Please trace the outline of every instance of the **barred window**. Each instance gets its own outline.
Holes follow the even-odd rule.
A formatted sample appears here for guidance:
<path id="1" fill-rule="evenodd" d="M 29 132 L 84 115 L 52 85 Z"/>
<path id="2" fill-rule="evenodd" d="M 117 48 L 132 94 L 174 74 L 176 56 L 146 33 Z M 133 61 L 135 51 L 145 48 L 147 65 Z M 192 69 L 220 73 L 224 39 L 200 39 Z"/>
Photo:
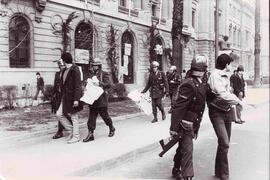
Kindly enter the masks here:
<path id="1" fill-rule="evenodd" d="M 30 66 L 30 40 L 31 42 L 30 35 L 30 26 L 28 22 L 24 17 L 20 15 L 17 15 L 13 17 L 12 18 L 9 25 L 9 57 L 10 67 L 13 68 L 29 68 Z"/>

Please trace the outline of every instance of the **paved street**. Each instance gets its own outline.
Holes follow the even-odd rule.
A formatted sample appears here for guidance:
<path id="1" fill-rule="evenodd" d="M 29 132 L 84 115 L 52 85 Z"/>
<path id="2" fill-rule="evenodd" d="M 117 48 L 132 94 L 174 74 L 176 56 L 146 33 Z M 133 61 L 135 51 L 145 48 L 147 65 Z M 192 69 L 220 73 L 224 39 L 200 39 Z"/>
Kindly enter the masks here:
<path id="1" fill-rule="evenodd" d="M 251 109 L 245 112 L 242 118 L 246 120 L 244 125 L 233 124 L 233 129 L 232 133 L 231 146 L 229 154 L 231 180 L 269 180 L 269 104 L 265 104 L 255 109 Z M 163 158 L 157 157 L 161 149 L 156 149 L 138 158 L 134 161 L 124 164 L 111 170 L 94 174 L 89 174 L 89 176 L 110 178 L 109 177 L 117 178 L 116 177 L 147 179 L 172 179 L 171 177 L 172 159 L 175 152 L 175 148 L 167 153 Z M 200 131 L 199 139 L 195 141 L 195 155 L 194 159 L 195 173 L 195 180 L 214 180 L 213 174 L 214 162 L 217 140 L 210 123 L 208 123 Z"/>

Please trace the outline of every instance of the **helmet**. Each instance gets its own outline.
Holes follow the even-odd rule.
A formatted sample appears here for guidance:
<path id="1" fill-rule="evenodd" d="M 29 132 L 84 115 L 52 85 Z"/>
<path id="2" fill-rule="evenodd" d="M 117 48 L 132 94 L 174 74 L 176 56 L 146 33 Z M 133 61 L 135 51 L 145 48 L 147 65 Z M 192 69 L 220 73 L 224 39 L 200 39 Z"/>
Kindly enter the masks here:
<path id="1" fill-rule="evenodd" d="M 154 67 L 159 67 L 159 63 L 156 61 L 152 61 L 151 65 L 152 69 Z"/>
<path id="2" fill-rule="evenodd" d="M 201 76 L 206 72 L 207 68 L 208 60 L 206 56 L 204 55 L 198 55 L 192 60 L 191 65 L 191 70 L 192 75 L 197 76 Z"/>
<path id="3" fill-rule="evenodd" d="M 171 71 L 176 71 L 177 69 L 175 65 L 172 65 L 170 68 Z"/>

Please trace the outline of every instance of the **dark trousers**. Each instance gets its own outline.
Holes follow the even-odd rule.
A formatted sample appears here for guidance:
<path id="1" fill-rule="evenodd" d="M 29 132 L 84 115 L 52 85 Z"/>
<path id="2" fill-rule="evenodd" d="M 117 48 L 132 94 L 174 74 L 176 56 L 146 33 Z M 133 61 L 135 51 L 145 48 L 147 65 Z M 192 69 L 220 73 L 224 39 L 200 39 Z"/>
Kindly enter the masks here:
<path id="1" fill-rule="evenodd" d="M 98 107 L 96 108 L 89 106 L 89 116 L 87 124 L 88 126 L 88 130 L 93 132 L 95 130 L 96 126 L 96 121 L 98 114 L 101 116 L 105 123 L 105 124 L 111 128 L 113 125 L 112 120 L 109 115 L 108 112 L 108 107 Z"/>
<path id="2" fill-rule="evenodd" d="M 44 92 L 44 87 L 37 87 L 37 89 L 36 93 L 34 97 L 34 100 L 37 100 L 38 95 L 40 91 L 41 91 L 44 97 L 43 98 L 44 101 L 47 97 L 44 96 L 46 96 Z"/>
<path id="3" fill-rule="evenodd" d="M 228 180 L 229 178 L 229 167 L 228 156 L 229 146 L 231 134 L 231 116 L 229 113 L 223 112 L 213 109 L 209 108 L 209 116 L 214 129 L 217 137 L 218 139 L 218 145 L 216 154 L 215 165 L 215 174 L 223 180 Z"/>
<path id="4" fill-rule="evenodd" d="M 162 103 L 162 98 L 152 98 L 152 111 L 155 119 L 156 117 L 157 119 L 157 107 L 161 112 L 163 115 L 165 113 L 164 110 Z"/>
<path id="5" fill-rule="evenodd" d="M 173 160 L 174 160 L 174 167 L 181 169 L 181 173 L 183 177 L 192 177 L 194 176 L 193 161 L 193 135 L 194 135 L 192 131 L 194 130 L 192 129 L 191 129 L 188 131 L 180 127 L 180 131 L 183 131 L 182 137 L 179 141 L 177 150 Z"/>

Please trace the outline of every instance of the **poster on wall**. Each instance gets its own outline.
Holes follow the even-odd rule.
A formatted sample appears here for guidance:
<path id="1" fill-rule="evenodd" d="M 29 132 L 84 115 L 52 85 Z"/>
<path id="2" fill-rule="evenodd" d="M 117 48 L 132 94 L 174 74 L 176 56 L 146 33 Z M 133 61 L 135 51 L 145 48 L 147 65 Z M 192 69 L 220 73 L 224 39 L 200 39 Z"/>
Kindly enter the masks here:
<path id="1" fill-rule="evenodd" d="M 131 44 L 125 43 L 124 51 L 124 55 L 130 56 L 131 54 Z"/>
<path id="2" fill-rule="evenodd" d="M 89 62 L 89 50 L 83 49 L 75 49 L 75 63 L 84 64 L 88 64 Z"/>

